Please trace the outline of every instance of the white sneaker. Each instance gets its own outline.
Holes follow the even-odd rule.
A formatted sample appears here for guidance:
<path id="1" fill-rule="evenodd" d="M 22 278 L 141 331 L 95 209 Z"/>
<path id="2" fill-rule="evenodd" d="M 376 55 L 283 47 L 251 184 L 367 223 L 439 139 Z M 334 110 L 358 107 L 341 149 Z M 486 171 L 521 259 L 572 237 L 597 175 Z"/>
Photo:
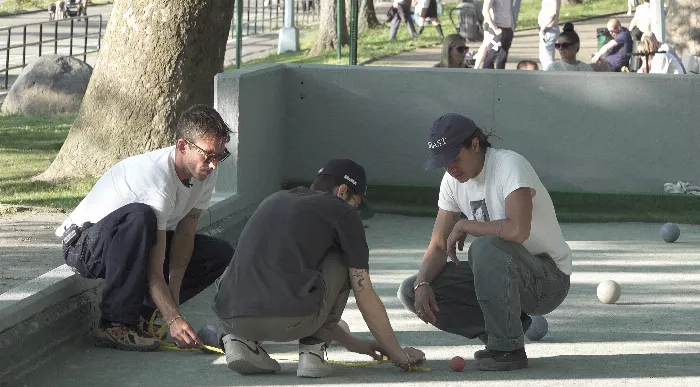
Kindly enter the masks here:
<path id="1" fill-rule="evenodd" d="M 315 378 L 319 378 L 331 375 L 332 371 L 332 367 L 326 360 L 326 343 L 320 343 L 313 345 L 309 345 L 299 344 L 299 356 L 297 376 L 302 377 Z"/>
<path id="2" fill-rule="evenodd" d="M 266 374 L 280 371 L 281 368 L 278 362 L 271 358 L 263 348 L 255 342 L 242 339 L 230 334 L 222 338 L 228 368 L 240 374 Z"/>

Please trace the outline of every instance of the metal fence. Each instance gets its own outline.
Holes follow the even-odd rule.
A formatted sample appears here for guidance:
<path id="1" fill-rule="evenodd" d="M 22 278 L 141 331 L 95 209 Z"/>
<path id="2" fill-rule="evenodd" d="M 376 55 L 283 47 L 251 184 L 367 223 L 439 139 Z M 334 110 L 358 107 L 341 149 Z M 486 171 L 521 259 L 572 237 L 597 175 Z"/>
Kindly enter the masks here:
<path id="1" fill-rule="evenodd" d="M 25 68 L 29 59 L 49 54 L 73 56 L 78 57 L 82 56 L 84 62 L 88 54 L 95 53 L 100 49 L 102 33 L 102 15 L 92 15 L 8 27 L 0 28 L 0 39 L 4 37 L 6 44 L 0 47 L 0 53 L 4 52 L 5 56 L 0 73 L 4 73 L 4 88 L 7 89 L 9 85 L 9 70 Z"/>
<path id="2" fill-rule="evenodd" d="M 0 28 L 0 67 L 0 76 L 5 76 L 1 84 L 6 91 L 10 85 L 10 71 L 24 68 L 31 60 L 44 55 L 62 55 L 80 57 L 86 62 L 88 54 L 96 53 L 100 50 L 103 27 L 102 15 L 90 15 Z M 241 27 L 243 36 L 274 32 L 284 26 L 284 0 L 241 0 L 243 7 Z M 294 0 L 295 14 L 294 21 L 297 26 L 311 25 L 319 21 L 320 0 Z M 235 23 L 236 19 L 235 14 L 231 24 L 230 38 L 235 39 Z"/>
<path id="3" fill-rule="evenodd" d="M 252 35 L 273 32 L 283 27 L 284 23 L 284 16 L 285 0 L 241 0 L 243 3 L 243 11 L 241 27 L 242 32 L 242 36 Z M 320 10 L 320 0 L 294 0 L 295 14 L 294 19 L 297 26 L 309 25 L 318 22 Z M 231 25 L 230 38 L 235 39 L 236 19 L 235 13 Z"/>

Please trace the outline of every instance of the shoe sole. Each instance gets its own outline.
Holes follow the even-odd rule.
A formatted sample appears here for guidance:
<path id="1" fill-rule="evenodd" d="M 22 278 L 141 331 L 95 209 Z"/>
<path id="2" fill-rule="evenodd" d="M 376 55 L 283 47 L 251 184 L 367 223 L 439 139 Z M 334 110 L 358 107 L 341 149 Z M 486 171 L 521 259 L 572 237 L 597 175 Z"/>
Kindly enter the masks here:
<path id="1" fill-rule="evenodd" d="M 514 362 L 501 363 L 493 361 L 490 357 L 477 362 L 476 366 L 477 370 L 486 371 L 509 371 L 521 369 L 528 367 L 528 359 Z"/>
<path id="2" fill-rule="evenodd" d="M 157 350 L 159 348 L 159 344 L 157 343 L 153 346 L 144 346 L 128 345 L 101 338 L 94 338 L 94 346 L 101 348 L 108 348 L 120 350 L 125 351 L 148 352 Z"/>
<path id="3" fill-rule="evenodd" d="M 233 371 L 243 375 L 266 374 L 271 374 L 276 372 L 276 370 L 273 370 L 261 368 L 252 363 L 241 358 L 229 360 L 227 357 L 227 364 L 229 369 Z"/>
<path id="4" fill-rule="evenodd" d="M 297 377 L 310 378 L 320 378 L 328 376 L 332 374 L 332 369 L 327 368 L 319 369 L 312 369 L 306 368 L 308 369 L 297 369 Z"/>

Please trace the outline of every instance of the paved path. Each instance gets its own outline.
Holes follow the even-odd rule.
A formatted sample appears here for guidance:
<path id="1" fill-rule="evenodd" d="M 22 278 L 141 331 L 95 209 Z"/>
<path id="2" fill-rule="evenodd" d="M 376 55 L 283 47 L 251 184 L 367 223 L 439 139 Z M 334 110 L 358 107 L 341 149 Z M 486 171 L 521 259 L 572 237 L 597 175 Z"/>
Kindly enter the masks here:
<path id="1" fill-rule="evenodd" d="M 64 350 L 51 361 L 22 380 L 17 386 L 36 386 L 73 387 L 77 383 L 87 386 L 268 386 L 329 384 L 335 386 L 389 386 L 404 387 L 432 385 L 449 386 L 565 386 L 570 387 L 611 386 L 700 386 L 700 333 L 697 322 L 700 311 L 700 226 L 681 225 L 682 234 L 678 242 L 671 244 L 660 241 L 658 224 L 562 224 L 563 232 L 574 252 L 574 272 L 570 294 L 560 308 L 548 315 L 549 333 L 542 341 L 526 344 L 531 368 L 510 372 L 482 372 L 475 369 L 472 353 L 481 347 L 478 342 L 441 332 L 423 323 L 402 308 L 395 294 L 400 281 L 416 272 L 435 219 L 379 215 L 367 222 L 368 243 L 371 249 L 370 270 L 375 288 L 386 306 L 399 341 L 425 350 L 431 372 L 403 373 L 389 365 L 361 368 L 335 366 L 332 377 L 319 380 L 297 378 L 295 374 L 297 346 L 293 343 L 265 344 L 266 349 L 282 362 L 282 373 L 271 376 L 244 377 L 229 371 L 222 356 L 165 351 L 150 353 L 131 353 L 92 347 L 89 337 Z M 214 321 L 212 312 L 213 288 L 209 289 L 182 307 L 182 312 L 197 328 Z M 596 297 L 596 285 L 607 278 L 617 281 L 622 286 L 622 298 L 614 305 L 601 304 Z M 369 338 L 368 329 L 351 297 L 343 317 L 360 337 Z M 333 360 L 358 361 L 367 360 L 332 346 L 328 357 Z M 466 371 L 460 373 L 448 371 L 448 360 L 457 354 L 467 359 Z"/>
<path id="2" fill-rule="evenodd" d="M 14 214 L 0 215 L 0 254 L 1 258 L 0 271 L 0 294 L 39 276 L 63 264 L 60 241 L 54 234 L 54 230 L 62 223 L 67 214 L 59 213 L 33 213 L 28 211 Z"/>
<path id="3" fill-rule="evenodd" d="M 525 59 L 533 60 L 539 63 L 538 47 L 539 41 L 537 30 L 532 29 L 516 31 L 507 62 L 506 69 L 515 69 L 518 62 Z M 374 62 L 370 65 L 377 66 L 420 67 L 430 67 L 440 61 L 441 47 L 433 47 L 431 48 L 423 48 Z M 609 17 L 602 17 L 575 23 L 575 28 L 581 40 L 581 48 L 577 58 L 582 61 L 587 62 L 597 50 L 597 28 L 605 27 Z M 618 17 L 624 27 L 628 25 L 632 18 L 623 14 Z M 470 52 L 478 50 L 480 43 L 469 42 Z"/>

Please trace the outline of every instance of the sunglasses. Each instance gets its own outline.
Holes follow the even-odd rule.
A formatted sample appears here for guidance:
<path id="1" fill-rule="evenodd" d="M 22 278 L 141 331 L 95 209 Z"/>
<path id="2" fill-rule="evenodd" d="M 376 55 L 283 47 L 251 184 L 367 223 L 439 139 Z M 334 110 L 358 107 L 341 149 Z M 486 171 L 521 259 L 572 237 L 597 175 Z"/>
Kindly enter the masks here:
<path id="1" fill-rule="evenodd" d="M 222 162 L 229 157 L 231 153 L 225 148 L 223 152 L 218 154 L 208 153 L 194 143 L 190 141 L 185 139 L 184 141 L 189 145 L 195 149 L 199 154 L 203 156 L 206 164 L 214 162 Z"/>
<path id="2" fill-rule="evenodd" d="M 464 46 L 458 46 L 456 47 L 451 47 L 454 49 L 459 53 L 461 54 L 465 53 L 468 49 L 468 47 Z"/>
<path id="3" fill-rule="evenodd" d="M 574 45 L 574 43 L 555 43 L 555 48 L 558 50 L 562 49 L 566 49 Z"/>

